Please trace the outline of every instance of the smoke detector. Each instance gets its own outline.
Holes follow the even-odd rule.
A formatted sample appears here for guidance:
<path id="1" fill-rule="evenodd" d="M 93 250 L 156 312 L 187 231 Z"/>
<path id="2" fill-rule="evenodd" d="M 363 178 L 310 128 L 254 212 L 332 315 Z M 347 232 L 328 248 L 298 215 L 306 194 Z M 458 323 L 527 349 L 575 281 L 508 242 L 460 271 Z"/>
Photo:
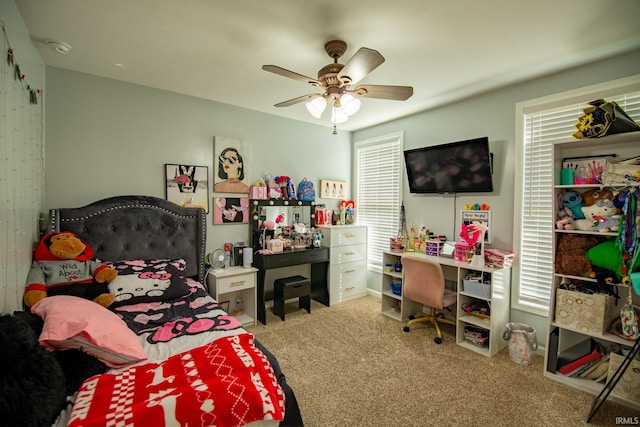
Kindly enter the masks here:
<path id="1" fill-rule="evenodd" d="M 52 49 L 58 53 L 64 55 L 68 54 L 71 49 L 71 45 L 65 42 L 51 40 L 46 42 L 47 45 Z"/>

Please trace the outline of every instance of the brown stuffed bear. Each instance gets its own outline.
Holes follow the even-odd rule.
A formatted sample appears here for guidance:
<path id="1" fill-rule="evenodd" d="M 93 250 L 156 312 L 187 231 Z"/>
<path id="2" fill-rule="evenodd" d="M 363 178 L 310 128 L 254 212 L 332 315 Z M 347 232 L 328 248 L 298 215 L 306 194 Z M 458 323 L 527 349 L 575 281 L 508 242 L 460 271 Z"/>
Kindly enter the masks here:
<path id="1" fill-rule="evenodd" d="M 593 189 L 594 190 L 589 190 L 582 193 L 583 206 L 591 206 L 597 204 L 598 201 L 604 200 L 608 200 L 613 201 L 614 197 L 612 192 L 607 190 L 603 190 Z"/>
<path id="2" fill-rule="evenodd" d="M 27 279 L 24 300 L 25 306 L 30 307 L 45 297 L 53 295 L 72 295 L 92 300 L 105 307 L 111 306 L 115 299 L 115 295 L 109 292 L 107 282 L 113 281 L 117 275 L 117 271 L 92 260 L 94 253 L 87 243 L 72 232 L 51 232 L 44 236 L 35 249 L 33 263 Z"/>
<path id="3" fill-rule="evenodd" d="M 592 270 L 592 266 L 586 255 L 587 250 L 595 246 L 602 241 L 594 236 L 582 235 L 563 234 L 558 237 L 555 265 L 555 273 L 578 276 L 587 276 Z"/>

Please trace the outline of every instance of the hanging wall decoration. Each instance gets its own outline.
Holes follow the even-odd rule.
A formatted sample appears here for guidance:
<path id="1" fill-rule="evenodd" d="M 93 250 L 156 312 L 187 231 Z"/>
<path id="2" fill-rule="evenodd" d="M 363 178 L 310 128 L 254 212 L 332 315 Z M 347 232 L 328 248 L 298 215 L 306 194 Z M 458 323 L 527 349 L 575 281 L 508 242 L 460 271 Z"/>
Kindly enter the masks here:
<path id="1" fill-rule="evenodd" d="M 27 83 L 25 74 L 21 71 L 20 66 L 16 61 L 15 55 L 7 34 L 4 21 L 0 21 L 0 26 L 1 26 L 7 49 L 7 65 L 14 68 L 14 74 L 15 80 L 19 82 L 29 97 L 29 102 L 34 105 L 38 103 L 38 98 L 42 95 L 42 90 L 33 88 Z"/>
<path id="2" fill-rule="evenodd" d="M 347 184 L 346 182 L 338 181 L 320 180 L 320 198 L 329 198 L 344 199 L 346 198 Z"/>
<path id="3" fill-rule="evenodd" d="M 214 141 L 214 192 L 235 193 L 249 193 L 248 179 L 248 146 L 243 140 L 232 138 L 215 136 Z"/>
<path id="4" fill-rule="evenodd" d="M 166 199 L 181 206 L 188 207 L 200 207 L 209 212 L 208 199 L 209 190 L 208 177 L 208 167 L 183 164 L 165 164 Z"/>
<path id="5" fill-rule="evenodd" d="M 225 224 L 248 224 L 249 214 L 249 197 L 236 197 L 235 195 L 225 196 L 216 196 L 214 198 L 214 225 Z"/>

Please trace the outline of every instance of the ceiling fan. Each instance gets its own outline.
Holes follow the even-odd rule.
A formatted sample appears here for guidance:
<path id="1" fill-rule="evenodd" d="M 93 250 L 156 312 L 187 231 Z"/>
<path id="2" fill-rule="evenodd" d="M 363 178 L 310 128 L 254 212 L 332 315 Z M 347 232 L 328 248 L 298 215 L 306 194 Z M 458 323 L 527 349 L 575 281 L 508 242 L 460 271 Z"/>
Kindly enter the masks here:
<path id="1" fill-rule="evenodd" d="M 307 109 L 313 117 L 320 118 L 327 104 L 332 106 L 332 121 L 334 128 L 333 134 L 336 134 L 336 124 L 345 122 L 349 117 L 357 112 L 360 106 L 360 98 L 372 98 L 394 100 L 405 100 L 412 96 L 414 89 L 410 86 L 367 85 L 361 85 L 354 88 L 350 88 L 385 61 L 384 57 L 375 50 L 363 47 L 358 50 L 346 64 L 340 64 L 337 60 L 346 52 L 347 44 L 342 40 L 333 40 L 326 43 L 324 47 L 327 54 L 333 59 L 333 63 L 324 66 L 317 72 L 317 79 L 305 76 L 274 65 L 262 65 L 263 70 L 302 82 L 323 90 L 323 92 L 304 95 L 274 105 L 277 107 L 285 107 L 306 101 Z"/>

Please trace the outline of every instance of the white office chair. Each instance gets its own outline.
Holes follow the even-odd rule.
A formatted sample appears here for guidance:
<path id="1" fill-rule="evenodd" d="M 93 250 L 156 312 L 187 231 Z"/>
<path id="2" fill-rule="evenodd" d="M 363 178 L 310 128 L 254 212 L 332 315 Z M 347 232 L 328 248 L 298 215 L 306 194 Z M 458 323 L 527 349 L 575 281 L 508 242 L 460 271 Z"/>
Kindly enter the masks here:
<path id="1" fill-rule="evenodd" d="M 442 334 L 438 323 L 455 325 L 455 322 L 445 318 L 443 314 L 435 312 L 455 304 L 457 300 L 456 292 L 446 289 L 444 277 L 440 264 L 428 258 L 408 255 L 404 255 L 401 259 L 404 274 L 403 283 L 403 297 L 430 307 L 430 313 L 415 312 L 410 315 L 409 320 L 403 330 L 408 333 L 411 325 L 421 322 L 431 322 L 435 328 L 437 336 L 434 340 L 439 345 L 442 341 Z"/>

